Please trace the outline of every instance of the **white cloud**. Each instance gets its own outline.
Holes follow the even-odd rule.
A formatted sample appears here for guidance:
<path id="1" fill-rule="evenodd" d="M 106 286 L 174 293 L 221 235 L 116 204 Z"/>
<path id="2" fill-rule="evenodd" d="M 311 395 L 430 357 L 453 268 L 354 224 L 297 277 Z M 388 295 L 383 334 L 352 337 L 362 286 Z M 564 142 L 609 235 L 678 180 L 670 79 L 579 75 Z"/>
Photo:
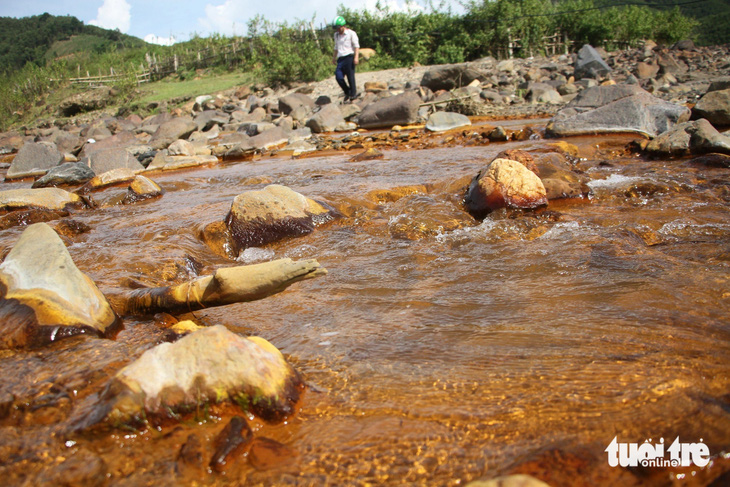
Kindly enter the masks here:
<path id="1" fill-rule="evenodd" d="M 205 30 L 210 33 L 217 33 L 229 36 L 234 34 L 239 35 L 245 34 L 247 16 L 250 15 L 250 10 L 245 7 L 243 2 L 238 2 L 231 0 L 226 0 L 223 4 L 219 5 L 206 4 L 205 9 L 205 17 L 198 20 Z"/>
<path id="2" fill-rule="evenodd" d="M 154 34 L 149 34 L 144 37 L 144 41 L 149 43 L 166 46 L 170 46 L 176 43 L 177 39 L 173 36 L 167 37 L 160 37 Z"/>
<path id="3" fill-rule="evenodd" d="M 125 0 L 104 0 L 103 4 L 98 9 L 96 19 L 89 21 L 89 24 L 108 29 L 119 29 L 119 31 L 125 33 L 129 30 L 131 22 L 131 5 Z"/>

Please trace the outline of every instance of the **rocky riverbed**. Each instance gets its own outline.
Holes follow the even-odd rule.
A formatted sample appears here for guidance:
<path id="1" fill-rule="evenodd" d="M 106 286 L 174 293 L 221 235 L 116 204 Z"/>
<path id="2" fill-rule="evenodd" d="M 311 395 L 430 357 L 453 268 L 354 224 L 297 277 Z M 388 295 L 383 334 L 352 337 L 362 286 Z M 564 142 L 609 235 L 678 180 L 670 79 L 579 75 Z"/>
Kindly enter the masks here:
<path id="1" fill-rule="evenodd" d="M 9 484 L 138 485 L 142 483 L 224 485 L 460 485 L 481 479 L 530 485 L 722 485 L 729 475 L 730 420 L 727 415 L 728 357 L 727 205 L 730 158 L 730 55 L 728 47 L 699 48 L 684 44 L 604 54 L 586 45 L 576 56 L 479 62 L 357 74 L 362 97 L 343 104 L 333 80 L 276 90 L 260 86 L 200 96 L 179 108 L 142 119 L 135 114 L 87 112 L 79 99 L 64 107 L 56 121 L 0 135 L 5 175 L 1 196 L 0 360 L 6 373 L 0 383 L 0 472 Z M 638 443 L 657 437 L 706 443 L 711 461 L 702 467 L 610 468 L 605 451 L 612 439 Z"/>

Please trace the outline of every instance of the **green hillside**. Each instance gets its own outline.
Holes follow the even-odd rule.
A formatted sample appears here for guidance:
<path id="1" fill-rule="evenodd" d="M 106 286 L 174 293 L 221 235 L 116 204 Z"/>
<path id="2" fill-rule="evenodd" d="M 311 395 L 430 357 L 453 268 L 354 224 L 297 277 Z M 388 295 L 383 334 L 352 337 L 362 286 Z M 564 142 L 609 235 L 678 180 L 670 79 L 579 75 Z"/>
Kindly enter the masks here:
<path id="1" fill-rule="evenodd" d="M 28 62 L 40 67 L 57 58 L 81 52 L 98 54 L 112 50 L 143 47 L 147 44 L 140 39 L 114 31 L 86 25 L 75 17 L 69 16 L 55 16 L 45 13 L 41 15 L 23 18 L 0 17 L 0 74 L 23 68 Z"/>

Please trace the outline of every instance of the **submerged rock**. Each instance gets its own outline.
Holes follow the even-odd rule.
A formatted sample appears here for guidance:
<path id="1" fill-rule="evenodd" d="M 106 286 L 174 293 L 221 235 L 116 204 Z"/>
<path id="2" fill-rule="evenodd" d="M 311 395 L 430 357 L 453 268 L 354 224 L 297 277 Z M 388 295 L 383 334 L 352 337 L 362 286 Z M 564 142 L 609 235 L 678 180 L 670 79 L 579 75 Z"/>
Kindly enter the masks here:
<path id="1" fill-rule="evenodd" d="M 495 478 L 488 480 L 484 480 L 474 481 L 467 484 L 466 487 L 551 487 L 546 483 L 541 481 L 531 476 L 522 474 L 515 474 Z"/>
<path id="2" fill-rule="evenodd" d="M 94 414 L 77 421 L 75 429 L 85 429 L 105 420 L 113 426 L 137 423 L 142 417 L 148 420 L 176 418 L 210 404 L 217 404 L 224 401 L 236 404 L 242 411 L 251 412 L 268 421 L 279 421 L 294 413 L 294 408 L 303 388 L 303 383 L 298 373 L 286 360 L 279 350 L 264 339 L 257 337 L 243 338 L 220 325 L 199 330 L 172 343 L 163 343 L 147 351 L 138 359 L 120 370 L 102 393 Z"/>
<path id="3" fill-rule="evenodd" d="M 334 209 L 304 196 L 284 186 L 278 185 L 270 185 L 261 190 L 244 192 L 236 197 L 226 218 L 226 224 L 237 247 L 234 252 L 238 253 L 248 247 L 256 247 L 285 238 L 302 236 L 311 233 L 317 226 L 333 220 L 335 216 Z"/>
<path id="4" fill-rule="evenodd" d="M 46 344 L 62 338 L 79 334 L 90 334 L 100 337 L 111 336 L 121 326 L 121 322 L 92 280 L 77 268 L 63 243 L 56 233 L 46 223 L 38 223 L 28 227 L 0 266 L 0 344 L 6 348 L 34 347 Z"/>
<path id="5" fill-rule="evenodd" d="M 131 182 L 135 177 L 135 172 L 129 168 L 117 168 L 95 176 L 75 192 L 78 194 L 85 194 L 111 186 Z"/>
<path id="6" fill-rule="evenodd" d="M 227 465 L 233 462 L 245 453 L 253 438 L 253 432 L 245 419 L 239 416 L 234 416 L 224 428 L 216 437 L 214 441 L 215 450 L 210 461 L 210 467 L 217 472 L 225 471 Z"/>
<path id="7" fill-rule="evenodd" d="M 158 184 L 146 177 L 139 175 L 137 175 L 128 188 L 127 194 L 122 202 L 124 204 L 130 204 L 149 199 L 158 197 L 163 195 L 164 191 Z"/>
<path id="8" fill-rule="evenodd" d="M 78 162 L 69 162 L 50 169 L 45 175 L 41 177 L 33 183 L 32 188 L 36 188 L 53 187 L 61 185 L 72 185 L 85 183 L 94 177 L 94 173 L 86 164 Z"/>
<path id="9" fill-rule="evenodd" d="M 70 208 L 79 208 L 87 205 L 80 196 L 58 188 L 39 188 L 37 189 L 19 189 L 0 191 L 0 210 L 37 209 L 60 211 L 66 210 Z"/>
<path id="10" fill-rule="evenodd" d="M 505 159 L 495 159 L 487 168 L 479 173 L 472 181 L 468 189 L 465 201 L 466 209 L 477 218 L 482 218 L 491 211 L 501 208 L 534 208 L 548 204 L 547 195 L 545 187 L 537 175 L 518 162 Z"/>

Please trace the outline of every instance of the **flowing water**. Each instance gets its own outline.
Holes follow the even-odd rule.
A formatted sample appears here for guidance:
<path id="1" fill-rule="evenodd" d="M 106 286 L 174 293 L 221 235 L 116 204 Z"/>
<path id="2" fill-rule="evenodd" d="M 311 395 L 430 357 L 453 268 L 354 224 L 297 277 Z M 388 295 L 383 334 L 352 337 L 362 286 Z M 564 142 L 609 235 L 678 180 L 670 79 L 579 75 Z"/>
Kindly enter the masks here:
<path id="1" fill-rule="evenodd" d="M 69 439 L 63 433 L 67 419 L 103 387 L 110 375 L 160 341 L 162 334 L 154 320 L 128 320 L 115 340 L 72 338 L 41 350 L 0 354 L 2 395 L 12 394 L 19 409 L 0 428 L 0 473 L 9 484 L 58 485 L 71 468 L 78 478 L 118 485 L 454 485 L 520 470 L 560 485 L 705 485 L 730 468 L 730 279 L 730 171 L 677 160 L 644 160 L 623 150 L 632 137 L 613 136 L 569 139 L 581 150 L 577 166 L 591 178 L 592 198 L 552 202 L 547 210 L 523 215 L 499 211 L 479 223 L 458 208 L 465 183 L 503 149 L 538 150 L 553 141 L 539 139 L 482 146 L 386 152 L 384 160 L 350 163 L 346 154 L 299 159 L 271 158 L 151 176 L 167 191 L 163 198 L 131 206 L 114 205 L 71 215 L 91 230 L 66 240 L 76 265 L 106 291 L 137 282 L 157 286 L 181 282 L 221 267 L 281 258 L 316 258 L 330 273 L 325 277 L 299 283 L 280 294 L 261 301 L 198 311 L 193 318 L 203 325 L 222 324 L 241 334 L 262 336 L 277 346 L 310 384 L 297 414 L 278 426 L 252 421 L 256 437 L 273 439 L 284 445 L 272 461 L 255 465 L 241 458 L 221 474 L 204 470 L 181 471 L 177 459 L 182 445 L 195 433 L 209 456 L 213 439 L 229 416 L 141 431 L 121 431 Z M 204 225 L 224 218 L 235 195 L 271 182 L 283 184 L 312 198 L 330 201 L 345 217 L 304 237 L 245 251 L 236 262 L 216 256 L 199 238 Z M 604 450 L 616 435 L 620 442 L 701 441 L 708 445 L 714 461 L 704 469 L 610 469 Z M 379 199 L 370 192 L 407 186 L 421 188 L 417 194 Z M 23 229 L 15 228 L 0 233 L 0 248 L 10 249 Z M 98 196 L 112 202 L 114 190 Z"/>

